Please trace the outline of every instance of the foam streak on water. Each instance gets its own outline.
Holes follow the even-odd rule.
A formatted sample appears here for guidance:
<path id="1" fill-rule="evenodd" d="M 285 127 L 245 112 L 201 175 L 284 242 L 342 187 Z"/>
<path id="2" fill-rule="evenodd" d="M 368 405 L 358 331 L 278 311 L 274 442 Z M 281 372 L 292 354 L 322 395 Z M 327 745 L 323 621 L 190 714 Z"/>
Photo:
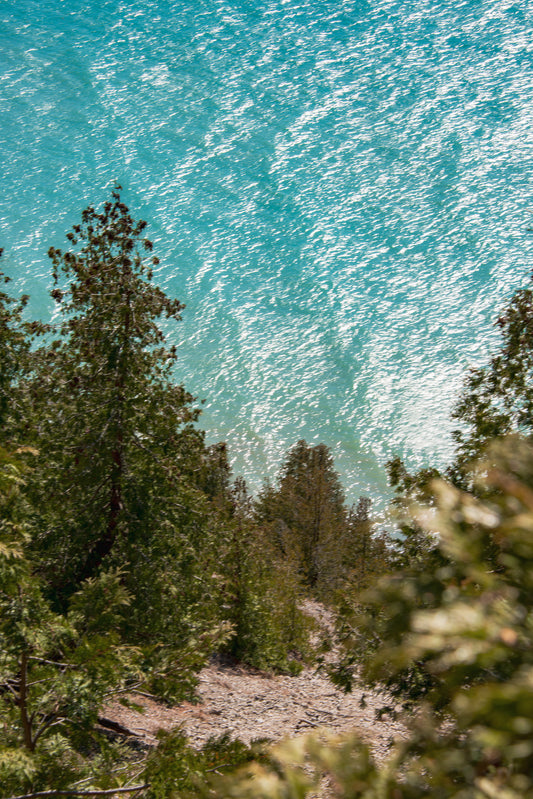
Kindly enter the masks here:
<path id="1" fill-rule="evenodd" d="M 211 440 L 228 439 L 238 467 L 257 484 L 268 465 L 275 467 L 283 450 L 301 437 L 333 446 L 349 495 L 383 490 L 382 464 L 393 452 L 406 456 L 412 467 L 450 457 L 449 414 L 466 364 L 482 362 L 495 338 L 490 325 L 503 302 L 527 277 L 531 264 L 533 130 L 533 12 L 526 0 L 460 0 L 454 4 L 424 0 L 253 0 L 122 0 L 13 0 L 0 5 L 0 161 L 2 165 L 0 243 L 5 249 L 3 266 L 33 298 L 33 313 L 49 315 L 47 247 L 58 245 L 84 205 L 105 200 L 114 179 L 121 182 L 133 213 L 148 219 L 161 263 L 157 278 L 167 291 L 188 303 L 183 324 L 168 332 L 181 348 L 180 379 L 207 402 L 203 421 Z"/>

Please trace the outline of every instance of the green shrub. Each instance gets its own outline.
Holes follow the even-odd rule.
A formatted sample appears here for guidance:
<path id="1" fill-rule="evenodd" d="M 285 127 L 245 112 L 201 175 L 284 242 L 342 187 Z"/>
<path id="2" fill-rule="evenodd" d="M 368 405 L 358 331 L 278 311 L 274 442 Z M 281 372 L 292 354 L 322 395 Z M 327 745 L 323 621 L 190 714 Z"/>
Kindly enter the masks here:
<path id="1" fill-rule="evenodd" d="M 144 776 L 150 787 L 146 794 L 146 799 L 173 799 L 173 797 L 187 797 L 198 796 L 212 780 L 214 775 L 228 774 L 247 763 L 262 757 L 263 744 L 259 742 L 249 746 L 238 740 L 232 740 L 228 734 L 210 738 L 200 750 L 192 747 L 181 730 L 174 730 L 170 732 L 160 732 L 158 736 L 158 746 L 149 754 Z"/>

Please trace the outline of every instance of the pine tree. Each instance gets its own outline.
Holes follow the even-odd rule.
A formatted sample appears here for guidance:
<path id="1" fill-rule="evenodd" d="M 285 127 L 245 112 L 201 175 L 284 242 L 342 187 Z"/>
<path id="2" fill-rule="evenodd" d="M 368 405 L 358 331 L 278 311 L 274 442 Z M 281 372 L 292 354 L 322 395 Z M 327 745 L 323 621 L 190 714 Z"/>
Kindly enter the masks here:
<path id="1" fill-rule="evenodd" d="M 281 557 L 269 534 L 269 530 L 254 522 L 253 503 L 243 478 L 236 478 L 231 491 L 232 510 L 225 537 L 224 560 L 221 564 L 225 579 L 224 606 L 226 617 L 232 624 L 233 633 L 225 650 L 233 656 L 257 668 L 296 672 L 302 667 L 294 656 L 303 657 L 308 652 L 309 624 L 300 608 L 300 601 L 303 595 L 301 581 L 291 558 Z"/>
<path id="2" fill-rule="evenodd" d="M 20 458 L 21 452 L 15 457 L 0 447 L 0 710 L 2 721 L 0 732 L 0 792 L 2 796 L 65 787 L 83 776 L 86 782 L 109 782 L 113 768 L 113 756 L 107 738 L 95 729 L 102 703 L 142 679 L 138 663 L 142 653 L 121 641 L 115 629 L 123 608 L 129 605 L 130 599 L 121 582 L 121 574 L 113 571 L 86 582 L 72 598 L 68 614 L 57 614 L 51 607 L 35 574 L 30 552 L 27 520 L 29 508 L 24 496 L 24 482 L 31 480 L 31 473 Z"/>
<path id="3" fill-rule="evenodd" d="M 474 495 L 442 481 L 434 487 L 432 507 L 417 508 L 414 522 L 436 537 L 442 564 L 440 569 L 403 570 L 375 584 L 367 595 L 367 604 L 353 628 L 353 644 L 359 664 L 358 675 L 377 688 L 396 684 L 418 701 L 425 685 L 425 700 L 407 720 L 408 733 L 392 742 L 388 752 L 376 758 L 356 734 L 326 737 L 323 733 L 280 744 L 269 753 L 271 758 L 217 785 L 217 795 L 245 799 L 277 799 L 282 796 L 311 797 L 321 795 L 326 782 L 329 796 L 365 799 L 504 799 L 533 799 L 533 621 L 533 451 L 530 442 L 517 434 L 488 448 L 488 461 L 477 464 L 477 477 L 489 486 Z M 484 555 L 494 537 L 500 545 L 497 566 Z M 418 667 L 419 685 L 404 680 L 414 663 Z"/>

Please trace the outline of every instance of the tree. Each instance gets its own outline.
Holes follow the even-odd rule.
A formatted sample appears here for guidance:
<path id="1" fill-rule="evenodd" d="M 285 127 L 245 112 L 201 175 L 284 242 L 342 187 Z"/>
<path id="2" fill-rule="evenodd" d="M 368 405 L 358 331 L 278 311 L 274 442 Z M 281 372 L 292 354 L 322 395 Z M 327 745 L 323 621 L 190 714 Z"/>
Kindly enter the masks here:
<path id="1" fill-rule="evenodd" d="M 244 479 L 236 478 L 231 493 L 232 507 L 226 528 L 221 566 L 224 576 L 224 609 L 227 620 L 231 622 L 233 631 L 225 650 L 234 657 L 257 668 L 292 672 L 301 670 L 300 661 L 309 651 L 309 621 L 299 606 L 303 595 L 301 580 L 293 562 L 281 556 L 270 536 L 268 527 L 263 527 L 254 520 L 253 504 Z"/>
<path id="2" fill-rule="evenodd" d="M 347 585 L 351 584 L 356 586 L 356 593 L 366 588 L 371 581 L 387 571 L 390 558 L 390 543 L 388 537 L 382 533 L 378 535 L 375 530 L 375 523 L 371 515 L 372 501 L 369 497 L 361 496 L 356 505 L 352 506 L 348 515 L 345 540 L 342 550 L 343 559 L 342 563 L 346 578 Z"/>
<path id="3" fill-rule="evenodd" d="M 331 587 L 339 575 L 338 571 L 340 552 L 346 530 L 347 517 L 342 488 L 334 468 L 331 452 L 324 444 L 313 446 L 301 439 L 286 455 L 280 470 L 277 487 L 265 486 L 256 507 L 256 515 L 261 522 L 270 524 L 279 546 L 285 555 L 296 554 L 305 580 L 310 587 Z"/>
<path id="4" fill-rule="evenodd" d="M 471 369 L 466 379 L 461 395 L 452 415 L 463 425 L 463 429 L 456 431 L 454 435 L 457 446 L 455 460 L 448 475 L 459 484 L 464 484 L 464 477 L 468 472 L 468 465 L 482 454 L 488 442 L 516 431 L 529 436 L 533 433 L 533 292 L 529 286 L 516 292 L 496 322 L 501 334 L 501 347 L 486 367 Z"/>
<path id="5" fill-rule="evenodd" d="M 517 432 L 531 438 L 533 431 L 533 292 L 529 286 L 516 292 L 496 322 L 501 334 L 501 345 L 486 367 L 471 368 L 466 376 L 461 394 L 451 416 L 463 426 L 452 434 L 456 443 L 454 461 L 442 472 L 433 467 L 424 468 L 411 475 L 400 458 L 393 458 L 387 465 L 389 484 L 396 490 L 393 502 L 399 523 L 397 558 L 406 565 L 413 560 L 426 560 L 440 557 L 436 551 L 436 541 L 413 523 L 407 508 L 414 502 L 434 503 L 433 488 L 436 479 L 444 477 L 457 486 L 474 492 L 493 490 L 473 482 L 471 465 L 484 455 L 488 445 L 495 439 Z"/>
<path id="6" fill-rule="evenodd" d="M 53 295 L 63 320 L 53 336 L 49 335 L 36 355 L 33 372 L 25 381 L 27 416 L 19 435 L 41 451 L 31 486 L 33 544 L 40 571 L 57 608 L 64 608 L 82 582 L 112 568 L 119 568 L 133 600 L 123 624 L 134 641 L 157 644 L 161 656 L 210 628 L 218 617 L 215 583 L 210 576 L 216 559 L 215 513 L 207 495 L 198 487 L 198 475 L 207 456 L 202 433 L 193 425 L 199 416 L 191 395 L 172 379 L 178 353 L 166 346 L 159 320 L 180 321 L 183 305 L 152 284 L 152 268 L 159 260 L 151 254 L 153 245 L 144 235 L 146 222 L 135 222 L 121 199 L 119 186 L 100 212 L 91 207 L 82 212 L 82 220 L 67 236 L 71 246 L 67 251 L 50 248 L 54 281 Z M 190 656 L 197 659 L 191 643 Z M 165 655 L 169 663 L 177 658 Z"/>
<path id="7" fill-rule="evenodd" d="M 13 398 L 15 381 L 18 377 L 29 348 L 29 335 L 22 322 L 22 312 L 29 298 L 24 294 L 18 302 L 4 291 L 0 291 L 0 429 L 5 433 L 8 420 L 8 414 L 13 411 L 14 402 Z M 6 284 L 10 282 L 10 278 L 0 272 L 0 282 Z M 0 248 L 0 258 L 3 252 Z"/>
<path id="8" fill-rule="evenodd" d="M 118 784 L 111 775 L 117 754 L 103 732 L 96 729 L 102 702 L 123 690 L 127 682 L 131 690 L 140 678 L 140 652 L 120 641 L 116 628 L 121 609 L 128 606 L 130 599 L 121 583 L 120 573 L 108 573 L 86 582 L 72 598 L 68 614 L 56 614 L 46 599 L 29 555 L 28 507 L 23 494 L 24 482 L 32 476 L 17 457 L 0 448 L 0 709 L 2 720 L 0 731 L 0 794 L 56 789 L 67 786 L 81 777 L 95 785 Z"/>

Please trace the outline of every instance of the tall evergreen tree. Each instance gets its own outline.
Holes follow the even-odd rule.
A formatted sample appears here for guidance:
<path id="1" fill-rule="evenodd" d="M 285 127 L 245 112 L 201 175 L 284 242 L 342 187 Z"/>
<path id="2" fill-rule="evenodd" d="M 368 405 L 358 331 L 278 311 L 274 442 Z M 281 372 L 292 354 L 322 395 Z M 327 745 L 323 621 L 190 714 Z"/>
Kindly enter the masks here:
<path id="1" fill-rule="evenodd" d="M 160 320 L 180 321 L 183 305 L 152 284 L 152 268 L 159 260 L 151 255 L 152 243 L 143 235 L 147 223 L 134 221 L 116 188 L 100 212 L 91 207 L 82 212 L 82 220 L 67 236 L 72 246 L 66 251 L 50 248 L 54 281 L 53 296 L 63 319 L 55 335 L 36 354 L 34 373 L 26 383 L 29 425 L 22 435 L 32 436 L 42 456 L 32 486 L 34 541 L 43 574 L 60 607 L 84 579 L 96 576 L 102 568 L 119 567 L 126 573 L 126 584 L 134 597 L 127 624 L 137 638 L 149 640 L 164 634 L 167 643 L 184 639 L 196 625 L 203 629 L 214 613 L 214 592 L 209 567 L 215 557 L 211 506 L 205 494 L 197 486 L 197 473 L 206 456 L 202 433 L 193 426 L 198 416 L 192 396 L 173 380 L 177 351 L 166 346 Z"/>
<path id="2" fill-rule="evenodd" d="M 295 671 L 301 668 L 297 658 L 306 654 L 309 649 L 309 627 L 307 618 L 300 608 L 303 592 L 300 578 L 295 564 L 290 558 L 282 557 L 271 537 L 269 527 L 255 524 L 252 501 L 243 478 L 236 478 L 231 491 L 232 508 L 224 538 L 223 557 L 220 566 L 225 579 L 224 598 L 226 617 L 232 624 L 233 632 L 226 649 L 231 655 L 257 668 Z"/>
<path id="3" fill-rule="evenodd" d="M 301 439 L 287 454 L 280 470 L 277 489 L 266 485 L 259 499 L 257 513 L 259 519 L 270 523 L 274 531 L 274 535 L 285 554 L 295 554 L 300 560 L 304 578 L 311 587 L 333 583 L 338 576 L 342 558 L 341 549 L 345 539 L 347 517 L 342 488 L 334 466 L 331 451 L 323 444 L 312 446 Z"/>
<path id="4" fill-rule="evenodd" d="M 370 498 L 361 496 L 356 505 L 352 506 L 348 515 L 345 539 L 342 549 L 342 564 L 346 577 L 347 584 L 355 585 L 357 594 L 378 576 L 385 573 L 389 569 L 390 551 L 390 541 L 384 533 L 377 534 L 375 528 L 375 522 L 372 516 L 372 502 Z"/>

